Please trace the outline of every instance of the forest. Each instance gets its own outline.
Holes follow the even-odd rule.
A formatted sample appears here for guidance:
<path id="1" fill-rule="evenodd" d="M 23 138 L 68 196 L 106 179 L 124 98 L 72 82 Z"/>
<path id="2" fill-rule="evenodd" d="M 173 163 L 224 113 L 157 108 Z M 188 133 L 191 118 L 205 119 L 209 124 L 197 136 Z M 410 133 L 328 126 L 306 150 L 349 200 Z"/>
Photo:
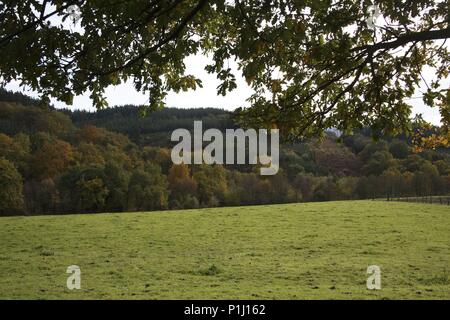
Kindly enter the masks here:
<path id="1" fill-rule="evenodd" d="M 95 112 L 62 110 L 42 105 L 39 101 L 22 94 L 0 90 L 0 215 L 24 215 L 143 211 L 300 202 L 443 195 L 450 193 L 450 150 L 443 147 L 425 150 L 416 150 L 410 137 L 404 135 L 374 138 L 370 129 L 360 129 L 349 135 L 340 136 L 336 130 L 328 130 L 323 138 L 312 138 L 283 144 L 280 151 L 280 172 L 274 176 L 260 176 L 257 166 L 173 165 L 170 156 L 170 133 L 177 128 L 192 128 L 194 120 L 202 120 L 205 128 L 236 128 L 232 113 L 217 109 L 184 109 L 168 108 L 143 116 L 139 106 L 123 106 L 99 110 Z"/>

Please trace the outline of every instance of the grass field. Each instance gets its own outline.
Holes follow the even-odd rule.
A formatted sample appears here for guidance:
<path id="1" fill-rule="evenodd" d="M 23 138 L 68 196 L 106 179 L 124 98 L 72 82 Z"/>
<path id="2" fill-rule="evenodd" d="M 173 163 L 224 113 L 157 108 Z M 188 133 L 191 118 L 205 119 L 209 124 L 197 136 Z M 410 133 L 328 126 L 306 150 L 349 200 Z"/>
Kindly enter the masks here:
<path id="1" fill-rule="evenodd" d="M 450 208 L 445 206 L 410 203 L 374 201 L 336 202 L 226 208 L 163 212 L 0 218 L 0 298 L 6 299 L 217 299 L 450 299 Z M 382 273 L 382 289 L 374 291 L 366 289 L 367 269 L 369 265 L 379 265 Z M 69 291 L 66 286 L 66 267 L 77 264 L 81 269 L 81 290 Z"/>

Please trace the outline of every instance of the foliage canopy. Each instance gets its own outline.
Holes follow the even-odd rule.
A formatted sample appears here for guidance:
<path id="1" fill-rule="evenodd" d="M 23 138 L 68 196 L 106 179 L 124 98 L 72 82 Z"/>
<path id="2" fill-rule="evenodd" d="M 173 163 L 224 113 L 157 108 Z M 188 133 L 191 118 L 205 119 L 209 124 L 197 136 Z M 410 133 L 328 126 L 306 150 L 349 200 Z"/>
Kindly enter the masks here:
<path id="1" fill-rule="evenodd" d="M 373 31 L 367 24 L 371 2 L 366 0 L 319 1 L 315 0 L 282 1 L 278 0 L 253 1 L 181 0 L 164 1 L 60 0 L 27 1 L 5 0 L 0 5 L 0 76 L 5 83 L 15 79 L 38 91 L 45 97 L 53 96 L 71 105 L 73 96 L 89 91 L 96 108 L 105 107 L 104 91 L 107 86 L 119 84 L 131 79 L 138 90 L 149 93 L 150 110 L 161 108 L 167 92 L 194 89 L 201 84 L 201 80 L 186 73 L 185 57 L 202 53 L 212 57 L 212 63 L 206 67 L 207 71 L 216 75 L 221 82 L 217 92 L 224 94 L 236 87 L 236 77 L 229 66 L 230 60 L 236 60 L 240 71 L 254 91 L 250 108 L 238 111 L 243 124 L 280 128 L 285 138 L 318 135 L 331 126 L 346 132 L 367 125 L 384 133 L 395 133 L 408 128 L 411 107 L 407 102 L 423 78 L 422 72 L 426 66 L 433 67 L 435 78 L 429 85 L 424 100 L 427 105 L 440 107 L 443 125 L 450 124 L 449 88 L 441 88 L 442 79 L 448 78 L 449 58 L 447 47 L 442 42 L 450 36 L 448 1 L 417 0 L 413 1 L 383 0 L 377 2 L 382 14 L 380 25 Z M 56 22 L 62 19 L 70 22 L 74 8 L 79 10 L 79 25 L 70 27 Z"/>

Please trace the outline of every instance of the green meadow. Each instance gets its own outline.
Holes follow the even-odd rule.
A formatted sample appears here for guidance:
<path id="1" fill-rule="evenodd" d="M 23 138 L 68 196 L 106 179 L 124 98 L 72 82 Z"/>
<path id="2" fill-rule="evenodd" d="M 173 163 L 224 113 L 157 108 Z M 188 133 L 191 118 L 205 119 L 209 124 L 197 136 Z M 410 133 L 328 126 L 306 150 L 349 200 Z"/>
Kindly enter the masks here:
<path id="1" fill-rule="evenodd" d="M 378 201 L 342 201 L 334 202 L 239 207 L 160 212 L 21 217 L 0 217 L 0 299 L 450 299 L 450 206 Z M 378 265 L 381 269 L 382 290 L 368 290 L 366 286 L 368 265 Z M 81 289 L 69 291 L 66 285 L 67 275 L 66 270 L 69 265 L 78 265 L 81 269 Z"/>

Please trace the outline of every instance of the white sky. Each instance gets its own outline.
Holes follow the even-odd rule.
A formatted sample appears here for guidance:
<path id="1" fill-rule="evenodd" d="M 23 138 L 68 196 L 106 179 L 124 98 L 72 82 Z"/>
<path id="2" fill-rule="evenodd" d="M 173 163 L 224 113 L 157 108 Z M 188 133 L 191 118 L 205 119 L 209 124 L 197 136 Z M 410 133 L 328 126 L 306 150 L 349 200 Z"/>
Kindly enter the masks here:
<path id="1" fill-rule="evenodd" d="M 204 68 L 210 61 L 206 56 L 198 55 L 189 57 L 185 60 L 186 66 L 186 74 L 193 74 L 202 80 L 203 88 L 198 88 L 194 91 L 182 92 L 178 93 L 170 92 L 165 101 L 168 107 L 189 108 L 211 107 L 229 110 L 233 110 L 238 107 L 245 106 L 250 106 L 246 100 L 253 92 L 242 77 L 238 77 L 239 73 L 235 64 L 230 63 L 230 66 L 235 74 L 237 81 L 237 88 L 225 96 L 217 95 L 217 87 L 220 83 L 216 76 L 207 73 Z M 124 84 L 109 87 L 105 92 L 107 100 L 110 106 L 130 104 L 139 105 L 148 103 L 148 96 L 136 91 L 131 81 Z M 75 97 L 73 106 L 69 106 L 52 98 L 52 103 L 59 108 L 72 108 L 89 110 L 93 111 L 95 110 L 89 97 L 89 93 L 85 93 L 84 95 Z M 37 93 L 20 86 L 18 80 L 7 84 L 6 89 L 15 91 L 19 91 L 34 97 L 38 97 Z"/>
<path id="2" fill-rule="evenodd" d="M 217 95 L 217 87 L 219 83 L 215 76 L 207 73 L 204 68 L 209 61 L 207 57 L 201 55 L 197 55 L 186 58 L 187 74 L 193 74 L 202 79 L 203 87 L 194 91 L 182 92 L 178 94 L 171 92 L 166 99 L 167 107 L 192 108 L 211 107 L 225 109 L 230 111 L 242 106 L 250 106 L 246 99 L 251 95 L 252 91 L 244 79 L 240 77 L 235 64 L 230 63 L 230 67 L 232 68 L 237 79 L 237 89 L 226 95 L 225 97 Z M 136 91 L 131 82 L 114 87 L 109 87 L 106 91 L 106 97 L 110 106 L 130 104 L 141 105 L 148 102 L 148 97 L 145 95 Z M 424 105 L 421 98 L 422 93 L 419 88 L 414 96 L 415 98 L 408 101 L 413 107 L 413 114 L 422 113 L 424 119 L 435 124 L 440 124 L 440 119 L 439 110 L 436 108 L 430 108 Z M 75 97 L 73 106 L 68 106 L 64 103 L 52 99 L 52 103 L 58 108 L 66 108 L 81 109 L 95 111 L 88 93 Z M 18 81 L 7 84 L 6 89 L 15 91 L 19 91 L 34 97 L 38 96 L 36 93 L 26 88 L 20 87 Z M 425 72 L 425 74 L 431 76 L 431 72 Z"/>

